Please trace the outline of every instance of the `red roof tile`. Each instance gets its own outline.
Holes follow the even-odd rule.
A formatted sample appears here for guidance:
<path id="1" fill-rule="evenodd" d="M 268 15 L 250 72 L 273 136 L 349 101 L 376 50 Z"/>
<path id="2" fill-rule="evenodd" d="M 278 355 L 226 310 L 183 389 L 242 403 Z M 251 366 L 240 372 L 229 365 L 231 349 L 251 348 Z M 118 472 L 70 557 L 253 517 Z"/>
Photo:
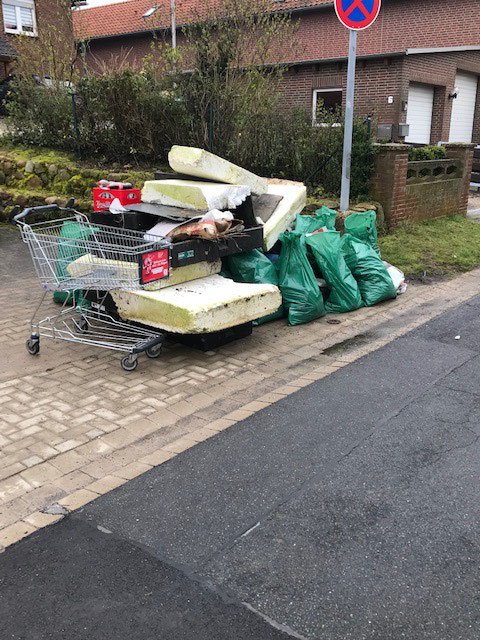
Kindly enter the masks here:
<path id="1" fill-rule="evenodd" d="M 88 39 L 148 31 L 155 27 L 160 28 L 170 26 L 170 3 L 166 0 L 122 0 L 114 4 L 86 9 L 74 10 L 73 15 L 75 31 L 77 39 Z M 201 0 L 177 0 L 177 21 L 178 25 L 186 24 L 201 11 L 205 9 L 205 2 Z M 331 4 L 333 0 L 272 0 L 273 7 L 284 9 L 296 9 L 314 7 Z M 141 16 L 157 4 L 161 5 L 152 17 L 145 19 Z M 211 0 L 210 6 L 217 4 L 220 0 Z"/>

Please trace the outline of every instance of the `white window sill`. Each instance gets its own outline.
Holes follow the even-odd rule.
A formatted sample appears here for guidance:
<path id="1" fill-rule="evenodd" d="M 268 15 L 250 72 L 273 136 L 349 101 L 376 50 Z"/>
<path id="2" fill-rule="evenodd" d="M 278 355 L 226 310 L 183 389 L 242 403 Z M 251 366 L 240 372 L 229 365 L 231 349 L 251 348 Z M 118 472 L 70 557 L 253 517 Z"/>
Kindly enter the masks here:
<path id="1" fill-rule="evenodd" d="M 32 37 L 36 37 L 38 36 L 38 32 L 30 32 L 18 30 L 9 29 L 5 29 L 5 33 L 15 35 L 19 35 Z"/>

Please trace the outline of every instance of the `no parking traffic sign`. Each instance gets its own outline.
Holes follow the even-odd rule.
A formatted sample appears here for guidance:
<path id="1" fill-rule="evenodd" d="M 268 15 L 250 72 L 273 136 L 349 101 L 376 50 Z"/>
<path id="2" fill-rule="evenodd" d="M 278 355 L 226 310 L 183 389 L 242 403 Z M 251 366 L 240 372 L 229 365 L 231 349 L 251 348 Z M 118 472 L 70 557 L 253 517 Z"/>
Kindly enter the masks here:
<path id="1" fill-rule="evenodd" d="M 362 30 L 371 26 L 378 16 L 381 8 L 381 0 L 335 0 L 335 10 L 340 21 L 348 28 L 352 30 Z"/>
<path id="2" fill-rule="evenodd" d="M 335 0 L 335 10 L 341 23 L 350 30 L 347 81 L 346 105 L 345 114 L 344 141 L 341 187 L 340 211 L 347 211 L 349 207 L 350 195 L 350 178 L 352 151 L 353 117 L 355 86 L 355 79 L 357 32 L 371 26 L 378 16 L 381 6 L 381 0 Z"/>

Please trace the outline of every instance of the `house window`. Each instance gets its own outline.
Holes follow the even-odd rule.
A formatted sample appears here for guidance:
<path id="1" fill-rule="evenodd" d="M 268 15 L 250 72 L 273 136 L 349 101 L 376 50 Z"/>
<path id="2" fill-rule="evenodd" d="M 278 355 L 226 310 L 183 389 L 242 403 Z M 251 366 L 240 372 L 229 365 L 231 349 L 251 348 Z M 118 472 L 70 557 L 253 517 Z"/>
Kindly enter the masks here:
<path id="1" fill-rule="evenodd" d="M 36 21 L 34 0 L 2 0 L 2 6 L 5 32 L 15 34 L 36 35 Z"/>
<path id="2" fill-rule="evenodd" d="M 333 114 L 339 114 L 340 116 L 342 105 L 343 93 L 341 88 L 330 88 L 328 89 L 317 89 L 313 91 L 313 110 L 312 112 L 314 125 L 322 124 L 322 112 L 325 110 Z"/>

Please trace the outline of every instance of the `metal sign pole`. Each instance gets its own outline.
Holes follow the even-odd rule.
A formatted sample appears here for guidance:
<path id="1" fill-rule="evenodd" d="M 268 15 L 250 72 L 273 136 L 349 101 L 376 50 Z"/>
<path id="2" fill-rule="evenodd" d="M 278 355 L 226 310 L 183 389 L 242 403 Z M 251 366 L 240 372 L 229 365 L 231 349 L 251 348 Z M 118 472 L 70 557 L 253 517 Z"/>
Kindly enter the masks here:
<path id="1" fill-rule="evenodd" d="M 353 129 L 353 118 L 355 90 L 356 57 L 357 39 L 357 31 L 350 28 L 348 68 L 346 105 L 344 140 L 342 176 L 340 207 L 341 212 L 349 210 L 351 171 L 352 147 Z"/>
<path id="2" fill-rule="evenodd" d="M 172 42 L 172 49 L 176 49 L 177 45 L 177 41 L 176 26 L 177 28 L 176 19 L 176 0 L 171 0 L 171 20 Z"/>

